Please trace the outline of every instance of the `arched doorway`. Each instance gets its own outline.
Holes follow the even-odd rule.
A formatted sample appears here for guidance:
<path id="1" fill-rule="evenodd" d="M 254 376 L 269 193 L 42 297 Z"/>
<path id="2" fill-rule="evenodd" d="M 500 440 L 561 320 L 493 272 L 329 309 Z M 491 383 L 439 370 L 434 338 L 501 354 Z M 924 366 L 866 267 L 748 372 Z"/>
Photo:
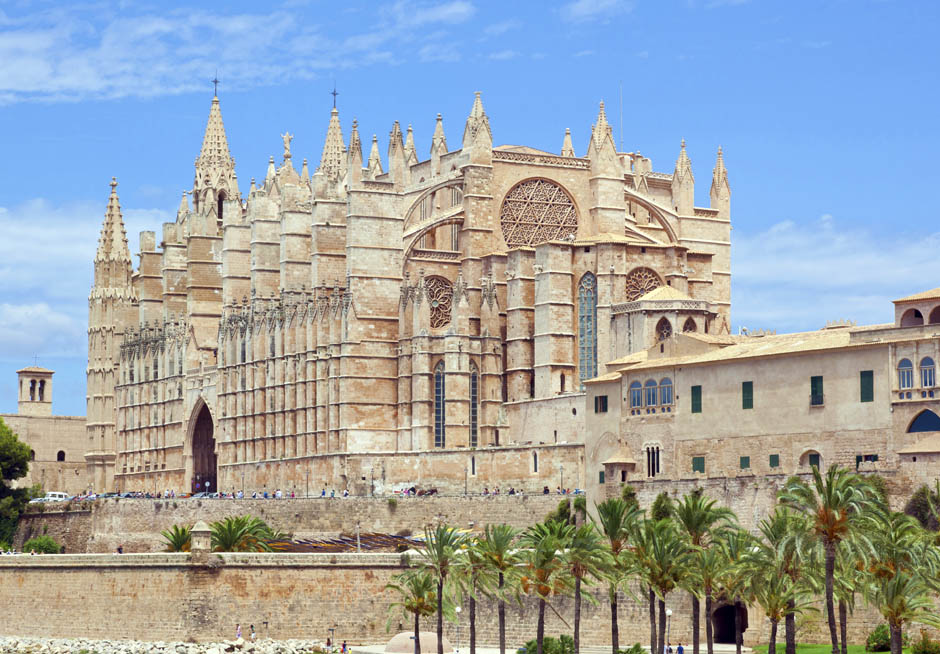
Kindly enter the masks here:
<path id="1" fill-rule="evenodd" d="M 741 603 L 734 604 L 725 604 L 714 611 L 712 615 L 713 633 L 714 643 L 735 644 L 735 609 L 738 612 L 742 635 L 746 630 L 748 625 L 746 607 Z"/>
<path id="2" fill-rule="evenodd" d="M 212 418 L 207 406 L 204 403 L 200 410 L 193 429 L 192 444 L 192 456 L 193 466 L 192 487 L 194 491 L 206 491 L 206 481 L 210 482 L 207 489 L 213 492 L 218 491 L 217 478 L 217 460 L 215 450 L 214 428 Z"/>

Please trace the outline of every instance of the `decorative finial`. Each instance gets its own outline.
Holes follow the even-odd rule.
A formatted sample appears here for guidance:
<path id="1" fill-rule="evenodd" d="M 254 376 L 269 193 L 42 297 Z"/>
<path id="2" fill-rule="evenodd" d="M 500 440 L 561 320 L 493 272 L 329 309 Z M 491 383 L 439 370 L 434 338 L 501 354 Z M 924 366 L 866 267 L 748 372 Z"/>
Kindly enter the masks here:
<path id="1" fill-rule="evenodd" d="M 283 156 L 285 160 L 289 160 L 291 158 L 290 145 L 292 140 L 295 136 L 286 131 L 281 137 L 283 141 L 284 148 L 284 152 Z"/>
<path id="2" fill-rule="evenodd" d="M 333 109 L 337 109 L 336 102 L 336 98 L 338 95 L 336 88 L 335 79 L 334 82 L 334 88 L 331 94 L 333 97 Z"/>
<path id="3" fill-rule="evenodd" d="M 218 85 L 221 82 L 218 78 L 217 69 L 216 72 L 215 77 L 211 81 L 214 85 L 214 97 L 217 97 L 217 93 Z"/>
<path id="4" fill-rule="evenodd" d="M 110 184 L 113 192 L 115 188 L 116 188 L 118 184 L 116 180 L 116 177 L 113 176 L 111 181 Z"/>
<path id="5" fill-rule="evenodd" d="M 681 141 L 681 148 L 684 149 L 685 149 L 686 145 L 686 142 L 684 138 L 682 138 Z"/>

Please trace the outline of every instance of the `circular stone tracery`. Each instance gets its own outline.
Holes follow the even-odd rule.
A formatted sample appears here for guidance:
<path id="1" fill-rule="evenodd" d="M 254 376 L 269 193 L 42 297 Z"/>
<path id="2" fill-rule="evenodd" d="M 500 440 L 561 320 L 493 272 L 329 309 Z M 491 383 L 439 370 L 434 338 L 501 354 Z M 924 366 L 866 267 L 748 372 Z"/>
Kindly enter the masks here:
<path id="1" fill-rule="evenodd" d="M 662 285 L 660 278 L 655 272 L 648 268 L 637 268 L 628 275 L 626 282 L 626 293 L 627 301 L 634 301 L 646 294 Z"/>
<path id="2" fill-rule="evenodd" d="M 503 201 L 500 212 L 500 220 L 503 234 L 508 247 L 529 246 L 552 240 L 557 240 L 572 236 L 576 233 L 578 222 L 577 212 L 573 202 L 566 192 L 558 185 L 546 179 L 534 179 L 520 182 L 508 192 Z"/>
<path id="3" fill-rule="evenodd" d="M 425 286 L 427 297 L 430 307 L 430 322 L 432 328 L 439 328 L 448 324 L 451 319 L 451 312 L 453 292 L 453 288 L 450 282 L 443 277 L 430 277 L 425 280 Z"/>

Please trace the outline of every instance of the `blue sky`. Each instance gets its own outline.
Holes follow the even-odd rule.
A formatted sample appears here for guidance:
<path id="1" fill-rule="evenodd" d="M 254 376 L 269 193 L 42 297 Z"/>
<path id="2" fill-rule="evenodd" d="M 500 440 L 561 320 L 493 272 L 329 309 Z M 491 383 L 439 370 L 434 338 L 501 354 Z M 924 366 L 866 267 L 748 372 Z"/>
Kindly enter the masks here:
<path id="1" fill-rule="evenodd" d="M 392 121 L 414 124 L 418 152 L 428 153 L 436 113 L 441 112 L 451 148 L 458 145 L 474 91 L 481 91 L 497 145 L 510 142 L 558 152 L 567 126 L 581 155 L 602 98 L 620 141 L 620 84 L 623 88 L 623 147 L 651 157 L 656 171 L 672 172 L 681 138 L 686 138 L 696 180 L 696 204 L 706 206 L 716 148 L 723 145 L 732 188 L 733 325 L 786 331 L 820 328 L 829 319 L 848 318 L 864 323 L 891 321 L 890 299 L 940 285 L 940 223 L 937 210 L 936 165 L 940 3 L 892 0 L 578 0 L 558 3 L 463 0 L 376 2 L 55 2 L 8 0 L 0 4 L 0 347 L 0 412 L 15 411 L 15 369 L 35 361 L 55 369 L 55 413 L 84 415 L 87 302 L 93 255 L 112 175 L 117 176 L 132 252 L 137 252 L 137 233 L 174 218 L 181 190 L 190 186 L 212 94 L 210 80 L 218 70 L 223 115 L 244 194 L 252 176 L 263 178 L 269 155 L 279 155 L 282 131 L 294 132 L 294 156 L 318 163 L 336 80 L 345 134 L 355 116 L 365 139 L 376 132 L 384 154 Z"/>

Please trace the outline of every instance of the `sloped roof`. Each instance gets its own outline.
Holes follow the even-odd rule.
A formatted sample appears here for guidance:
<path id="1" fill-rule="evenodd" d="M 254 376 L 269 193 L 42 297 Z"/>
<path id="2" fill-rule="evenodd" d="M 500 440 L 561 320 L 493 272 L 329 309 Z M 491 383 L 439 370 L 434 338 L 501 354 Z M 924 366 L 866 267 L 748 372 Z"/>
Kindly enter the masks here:
<path id="1" fill-rule="evenodd" d="M 693 300 L 690 296 L 671 286 L 660 286 L 653 290 L 638 298 L 637 301 L 658 300 Z"/>
<path id="2" fill-rule="evenodd" d="M 513 152 L 531 154 L 537 154 L 554 156 L 558 156 L 557 154 L 541 150 L 527 146 L 517 145 L 508 145 L 501 145 L 494 148 L 494 150 L 501 151 Z"/>
<path id="3" fill-rule="evenodd" d="M 602 465 L 619 464 L 631 464 L 635 465 L 636 461 L 630 457 L 628 453 L 621 449 L 621 450 L 616 453 L 606 460 L 602 462 Z"/>
<path id="4" fill-rule="evenodd" d="M 932 289 L 898 299 L 893 301 L 895 304 L 904 302 L 924 300 L 940 299 L 940 287 Z"/>
<path id="5" fill-rule="evenodd" d="M 607 382 L 616 381 L 620 379 L 620 372 L 612 372 L 589 379 L 583 381 L 583 383 L 588 384 L 602 383 Z"/>
<path id="6" fill-rule="evenodd" d="M 55 371 L 46 368 L 35 366 L 31 366 L 15 371 L 18 373 L 30 373 L 49 374 L 53 374 Z"/>

